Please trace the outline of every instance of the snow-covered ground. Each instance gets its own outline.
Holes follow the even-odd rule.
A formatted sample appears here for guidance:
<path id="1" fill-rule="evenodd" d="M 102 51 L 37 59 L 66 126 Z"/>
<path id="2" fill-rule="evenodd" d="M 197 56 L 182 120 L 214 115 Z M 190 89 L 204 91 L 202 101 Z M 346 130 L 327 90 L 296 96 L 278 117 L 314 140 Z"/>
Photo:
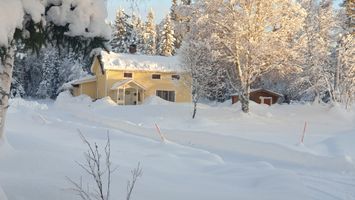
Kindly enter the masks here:
<path id="1" fill-rule="evenodd" d="M 228 103 L 216 105 L 200 104 L 196 120 L 191 119 L 192 105 L 168 103 L 154 98 L 139 106 L 116 106 L 108 100 L 100 100 L 93 103 L 86 97 L 71 98 L 66 93 L 62 93 L 56 102 L 38 102 L 19 99 L 12 100 L 7 119 L 7 143 L 0 148 L 0 200 L 6 199 L 2 194 L 2 189 L 9 200 L 74 200 L 79 198 L 68 189 L 72 186 L 67 182 L 66 177 L 78 180 L 81 175 L 86 176 L 74 161 L 83 162 L 83 152 L 87 150 L 76 130 L 81 130 L 88 140 L 104 145 L 108 130 L 111 137 L 112 159 L 118 170 L 113 174 L 112 199 L 124 199 L 125 195 L 126 183 L 130 176 L 130 170 L 140 162 L 143 168 L 143 176 L 138 183 L 132 199 L 177 200 L 215 200 L 219 199 L 228 200 L 243 199 L 298 200 L 317 199 L 322 200 L 339 199 L 350 200 L 355 199 L 355 111 L 345 111 L 341 108 L 322 105 L 276 105 L 271 107 L 251 104 L 251 114 L 243 114 L 237 105 L 232 106 Z M 155 123 L 159 125 L 168 142 L 162 143 L 156 131 Z M 306 120 L 307 125 L 304 145 L 299 145 L 301 134 Z"/>

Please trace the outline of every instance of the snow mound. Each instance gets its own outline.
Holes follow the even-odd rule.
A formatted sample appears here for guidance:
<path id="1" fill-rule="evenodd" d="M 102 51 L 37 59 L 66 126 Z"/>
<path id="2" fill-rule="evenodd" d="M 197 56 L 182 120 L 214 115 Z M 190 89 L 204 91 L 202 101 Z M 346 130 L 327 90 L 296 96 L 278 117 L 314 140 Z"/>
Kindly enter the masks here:
<path id="1" fill-rule="evenodd" d="M 20 98 L 13 98 L 15 99 L 10 99 L 9 103 L 11 107 L 16 108 L 14 109 L 20 108 L 24 108 L 30 110 L 47 110 L 48 108 L 49 107 L 45 104 L 41 104 L 36 101 L 30 101 Z"/>
<path id="2" fill-rule="evenodd" d="M 183 70 L 180 65 L 176 56 L 169 57 L 161 56 L 153 56 L 134 54 L 119 54 L 112 52 L 108 53 L 104 51 L 101 52 L 102 57 L 102 61 L 104 65 L 104 69 L 122 70 L 139 71 L 143 70 L 146 71 L 172 72 L 182 72 Z"/>
<path id="3" fill-rule="evenodd" d="M 106 107 L 117 106 L 117 103 L 113 101 L 110 97 L 104 97 L 104 98 L 96 100 L 97 101 L 93 102 L 93 105 L 95 108 L 100 107 L 100 108 L 102 107 Z"/>
<path id="4" fill-rule="evenodd" d="M 354 160 L 355 162 L 355 151 L 354 144 L 353 144 L 355 140 L 355 133 L 344 133 L 346 134 L 342 134 L 331 137 L 321 142 L 314 147 L 315 150 L 319 151 L 321 154 L 334 156 L 346 158 L 344 159 L 348 160 Z"/>
<path id="5" fill-rule="evenodd" d="M 75 97 L 73 97 L 69 91 L 65 91 L 61 93 L 60 93 L 57 98 L 55 102 L 55 105 L 59 107 L 72 107 L 78 105 L 89 105 L 92 103 L 92 99 L 88 96 L 86 95 L 82 95 Z"/>
<path id="6" fill-rule="evenodd" d="M 143 104 L 146 105 L 170 105 L 174 103 L 172 102 L 170 102 L 163 99 L 159 97 L 155 96 L 151 96 L 144 100 Z"/>

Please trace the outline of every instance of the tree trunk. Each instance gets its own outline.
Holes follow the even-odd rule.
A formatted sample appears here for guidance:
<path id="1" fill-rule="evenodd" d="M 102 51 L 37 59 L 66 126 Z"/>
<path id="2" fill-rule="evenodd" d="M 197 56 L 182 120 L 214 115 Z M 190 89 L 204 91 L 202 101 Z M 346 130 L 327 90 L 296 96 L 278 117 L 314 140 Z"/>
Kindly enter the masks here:
<path id="1" fill-rule="evenodd" d="M 239 97 L 241 102 L 242 110 L 245 113 L 249 113 L 249 99 L 250 87 L 248 86 L 240 93 Z"/>
<path id="2" fill-rule="evenodd" d="M 194 107 L 193 112 L 192 119 L 194 119 L 196 115 L 197 111 L 197 101 L 192 102 L 194 103 Z"/>
<path id="3" fill-rule="evenodd" d="M 14 58 L 14 49 L 11 45 L 7 50 L 7 54 L 5 55 L 4 59 L 0 61 L 0 140 L 4 140 L 4 133 L 6 114 L 7 110 L 9 106 L 8 102 L 10 97 L 10 89 L 11 85 L 13 68 Z"/>

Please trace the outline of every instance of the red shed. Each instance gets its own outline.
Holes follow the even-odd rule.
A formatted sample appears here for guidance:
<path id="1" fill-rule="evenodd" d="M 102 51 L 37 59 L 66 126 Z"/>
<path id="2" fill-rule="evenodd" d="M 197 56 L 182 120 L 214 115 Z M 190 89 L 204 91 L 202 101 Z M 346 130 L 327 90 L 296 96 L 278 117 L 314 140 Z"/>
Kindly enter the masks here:
<path id="1" fill-rule="evenodd" d="M 259 104 L 266 104 L 271 105 L 277 103 L 280 97 L 284 96 L 283 95 L 269 90 L 263 89 L 252 89 L 250 92 L 250 100 L 251 100 Z M 232 96 L 231 94 L 232 100 L 232 104 L 238 102 L 239 98 L 239 94 L 233 94 Z"/>

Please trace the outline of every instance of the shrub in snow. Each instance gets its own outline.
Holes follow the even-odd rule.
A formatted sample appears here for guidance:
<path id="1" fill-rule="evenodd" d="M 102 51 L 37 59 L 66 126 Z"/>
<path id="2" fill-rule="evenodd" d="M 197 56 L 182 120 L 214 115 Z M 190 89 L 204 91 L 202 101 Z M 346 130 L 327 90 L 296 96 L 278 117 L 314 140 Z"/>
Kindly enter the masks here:
<path id="1" fill-rule="evenodd" d="M 84 153 L 85 163 L 77 163 L 93 180 L 94 184 L 93 188 L 90 188 L 87 184 L 83 184 L 82 177 L 79 182 L 77 182 L 69 178 L 68 180 L 73 186 L 72 190 L 83 200 L 110 200 L 111 180 L 111 175 L 115 170 L 116 168 L 112 166 L 111 157 L 111 147 L 109 134 L 107 134 L 107 143 L 102 151 L 97 143 L 92 144 L 85 138 L 83 134 L 79 131 L 81 137 L 83 141 L 88 147 L 88 151 Z M 137 180 L 141 177 L 143 173 L 139 162 L 137 167 L 131 171 L 132 179 L 128 181 L 127 188 L 126 200 L 130 200 Z"/>

